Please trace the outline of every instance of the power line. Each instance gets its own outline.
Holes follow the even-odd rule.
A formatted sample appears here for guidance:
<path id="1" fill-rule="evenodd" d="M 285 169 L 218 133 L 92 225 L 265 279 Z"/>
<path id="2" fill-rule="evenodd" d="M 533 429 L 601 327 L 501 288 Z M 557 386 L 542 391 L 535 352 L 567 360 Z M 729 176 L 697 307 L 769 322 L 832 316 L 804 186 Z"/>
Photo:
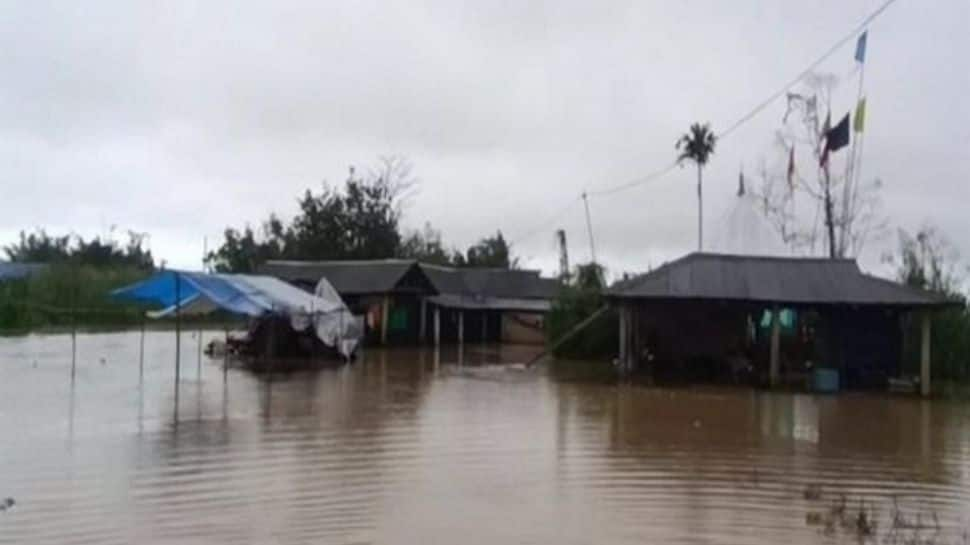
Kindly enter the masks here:
<path id="1" fill-rule="evenodd" d="M 649 182 L 664 176 L 676 168 L 679 164 L 676 160 L 674 162 L 661 169 L 641 177 L 637 178 L 616 186 L 595 191 L 588 192 L 588 196 L 606 196 L 626 190 Z"/>
<path id="2" fill-rule="evenodd" d="M 723 140 L 766 108 L 809 74 L 823 62 L 833 55 L 843 46 L 855 37 L 897 0 L 888 0 L 867 16 L 849 32 L 842 37 L 820 56 L 778 90 L 759 103 L 751 110 L 715 136 L 719 140 Z M 534 235 L 558 219 L 576 203 L 588 196 L 598 197 L 611 195 L 645 184 L 663 177 L 678 167 L 680 163 L 676 160 L 663 168 L 616 186 L 587 192 L 570 201 L 551 218 L 516 238 L 509 245 L 520 242 Z"/>
<path id="3" fill-rule="evenodd" d="M 723 140 L 783 95 L 792 87 L 802 80 L 823 62 L 833 55 L 843 46 L 855 37 L 897 0 L 888 0 L 871 13 L 860 23 L 845 35 L 806 68 L 777 91 L 759 103 L 755 107 L 732 124 L 726 129 L 716 135 L 718 140 Z M 620 192 L 643 184 L 664 176 L 676 168 L 679 163 L 676 161 L 661 169 L 647 175 L 613 187 L 589 192 L 589 196 L 605 196 Z"/>
<path id="4" fill-rule="evenodd" d="M 577 196 L 568 202 L 563 206 L 553 215 L 541 223 L 513 238 L 510 237 L 509 246 L 512 246 L 532 237 L 553 223 L 557 221 L 576 204 L 581 200 L 581 196 Z"/>
<path id="5" fill-rule="evenodd" d="M 733 123 L 726 129 L 717 134 L 717 139 L 722 139 L 729 135 L 764 109 L 798 83 L 848 42 L 854 38 L 897 0 L 888 0 L 871 13 L 859 24 L 844 36 L 800 73 L 777 91 L 761 102 L 756 107 Z"/>

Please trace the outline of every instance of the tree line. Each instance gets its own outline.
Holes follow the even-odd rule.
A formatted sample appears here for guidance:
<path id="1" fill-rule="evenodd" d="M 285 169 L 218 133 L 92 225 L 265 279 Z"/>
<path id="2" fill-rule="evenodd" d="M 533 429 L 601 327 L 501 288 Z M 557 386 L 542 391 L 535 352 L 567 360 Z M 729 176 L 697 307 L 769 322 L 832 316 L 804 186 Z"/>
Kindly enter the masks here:
<path id="1" fill-rule="evenodd" d="M 416 184 L 409 161 L 399 157 L 384 157 L 363 176 L 353 169 L 342 187 L 334 187 L 324 183 L 319 191 L 306 190 L 298 200 L 298 212 L 289 222 L 285 221 L 275 214 L 271 214 L 254 229 L 249 223 L 242 228 L 226 227 L 221 245 L 206 256 L 207 265 L 219 272 L 249 273 L 268 260 L 360 260 L 394 258 L 414 259 L 433 264 L 463 267 L 515 268 L 518 264 L 501 232 L 482 238 L 463 252 L 445 244 L 439 231 L 426 222 L 422 229 L 406 231 L 402 228 L 401 217 L 411 191 Z"/>
<path id="2" fill-rule="evenodd" d="M 146 234 L 128 231 L 126 243 L 122 243 L 114 239 L 111 235 L 104 237 L 97 236 L 87 241 L 82 236 L 70 234 L 66 235 L 52 235 L 42 228 L 32 232 L 20 231 L 18 242 L 2 247 L 7 259 L 14 263 L 74 264 L 98 267 L 127 267 L 150 270 L 154 268 L 154 260 L 150 250 L 146 248 Z"/>

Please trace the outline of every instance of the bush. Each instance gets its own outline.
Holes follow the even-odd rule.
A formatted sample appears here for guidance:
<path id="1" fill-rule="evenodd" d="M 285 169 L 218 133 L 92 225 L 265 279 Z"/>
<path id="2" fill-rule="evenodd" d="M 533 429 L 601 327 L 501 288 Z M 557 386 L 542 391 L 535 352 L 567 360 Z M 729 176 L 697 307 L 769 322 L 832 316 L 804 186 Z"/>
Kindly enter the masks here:
<path id="1" fill-rule="evenodd" d="M 45 271 L 27 278 L 0 283 L 0 331 L 24 331 L 37 329 L 70 327 L 74 323 L 82 327 L 119 326 L 139 324 L 147 307 L 127 303 L 123 304 L 110 298 L 110 291 L 138 281 L 148 276 L 151 271 L 135 267 L 109 267 L 75 266 L 65 264 L 52 266 Z"/>
<path id="2" fill-rule="evenodd" d="M 546 320 L 547 343 L 551 346 L 574 327 L 597 311 L 606 303 L 602 293 L 602 272 L 597 265 L 586 265 L 579 268 L 575 282 L 562 288 Z M 608 311 L 578 332 L 571 338 L 555 350 L 555 355 L 559 357 L 580 359 L 589 358 L 607 358 L 615 356 L 617 350 L 619 325 L 616 312 Z"/>

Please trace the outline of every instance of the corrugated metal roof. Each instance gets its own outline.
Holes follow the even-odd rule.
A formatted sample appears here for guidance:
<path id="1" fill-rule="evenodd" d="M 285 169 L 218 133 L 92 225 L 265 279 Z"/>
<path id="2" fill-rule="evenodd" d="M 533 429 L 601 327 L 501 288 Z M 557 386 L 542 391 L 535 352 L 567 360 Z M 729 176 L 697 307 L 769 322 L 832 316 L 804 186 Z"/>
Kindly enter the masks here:
<path id="1" fill-rule="evenodd" d="M 420 264 L 420 266 L 440 294 L 455 294 L 474 295 L 484 297 L 515 298 L 552 299 L 558 294 L 559 284 L 556 279 L 542 278 L 538 270 L 517 270 L 486 268 L 469 268 L 465 269 Z"/>
<path id="2" fill-rule="evenodd" d="M 352 295 L 390 293 L 394 292 L 399 282 L 417 262 L 412 260 L 390 260 L 348 261 L 269 261 L 258 268 L 259 273 L 277 277 L 290 282 L 299 282 L 313 285 L 324 276 L 339 293 Z"/>
<path id="3" fill-rule="evenodd" d="M 427 279 L 438 294 L 517 299 L 552 299 L 557 295 L 559 287 L 557 280 L 541 277 L 538 270 L 514 270 L 487 268 L 454 268 L 426 264 L 411 260 L 390 259 L 386 260 L 344 261 L 269 261 L 258 268 L 259 273 L 274 276 L 288 281 L 313 285 L 320 277 L 326 277 L 340 294 L 363 294 L 392 293 L 407 273 L 415 266 Z"/>
<path id="4" fill-rule="evenodd" d="M 47 269 L 48 265 L 43 263 L 28 263 L 0 262 L 0 281 L 7 280 L 12 280 L 25 278 Z"/>
<path id="5" fill-rule="evenodd" d="M 939 295 L 909 287 L 863 273 L 854 260 L 840 259 L 763 257 L 698 253 L 693 253 L 650 272 L 616 284 L 607 291 L 607 296 L 615 298 L 689 299 L 719 299 L 800 304 L 834 304 L 916 306 L 947 305 L 948 301 Z"/>

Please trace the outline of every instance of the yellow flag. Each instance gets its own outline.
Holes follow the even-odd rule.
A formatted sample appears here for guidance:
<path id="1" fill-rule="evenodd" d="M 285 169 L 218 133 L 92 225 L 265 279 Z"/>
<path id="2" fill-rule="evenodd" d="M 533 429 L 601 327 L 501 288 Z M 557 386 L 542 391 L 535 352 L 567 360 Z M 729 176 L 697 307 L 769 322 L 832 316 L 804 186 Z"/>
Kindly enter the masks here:
<path id="1" fill-rule="evenodd" d="M 864 130 L 866 111 L 866 98 L 862 97 L 858 102 L 853 123 L 854 132 L 860 133 Z"/>

